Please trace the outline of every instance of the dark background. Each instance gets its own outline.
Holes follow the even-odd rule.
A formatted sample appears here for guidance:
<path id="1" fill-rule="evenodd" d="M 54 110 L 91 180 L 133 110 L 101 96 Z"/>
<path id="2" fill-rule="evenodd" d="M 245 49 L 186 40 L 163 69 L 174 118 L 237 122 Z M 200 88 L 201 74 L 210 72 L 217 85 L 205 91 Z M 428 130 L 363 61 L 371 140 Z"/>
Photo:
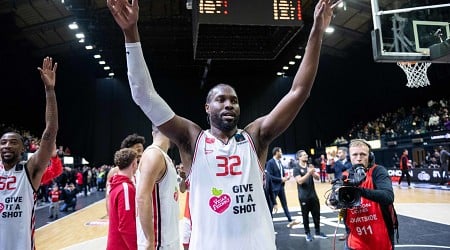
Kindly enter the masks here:
<path id="1" fill-rule="evenodd" d="M 56 91 L 59 111 L 59 129 L 57 144 L 69 147 L 74 155 L 81 156 L 96 166 L 105 163 L 111 163 L 113 153 L 120 145 L 121 140 L 129 134 L 136 132 L 146 137 L 147 144 L 151 143 L 151 124 L 132 100 L 127 81 L 123 37 L 104 6 L 100 7 L 95 24 L 102 28 L 93 28 L 92 35 L 100 40 L 97 45 L 103 44 L 107 59 L 112 65 L 116 74 L 113 79 L 105 77 L 91 57 L 83 48 L 76 47 L 72 41 L 67 49 L 56 50 L 51 46 L 40 48 L 27 37 L 26 28 L 19 27 L 16 16 L 21 6 L 33 7 L 28 1 L 0 1 L 0 21 L 2 28 L 0 35 L 1 117 L 0 122 L 26 129 L 40 137 L 44 127 L 45 98 L 43 85 L 36 67 L 41 65 L 44 53 L 54 57 L 58 64 Z M 259 116 L 267 114 L 288 90 L 292 82 L 293 72 L 287 72 L 284 77 L 277 77 L 275 73 L 290 57 L 305 45 L 311 24 L 312 7 L 315 1 L 304 1 L 304 27 L 275 60 L 246 60 L 212 61 L 206 80 L 204 76 L 205 60 L 192 60 L 192 43 L 191 22 L 184 23 L 179 20 L 181 15 L 189 21 L 190 12 L 180 7 L 176 15 L 170 16 L 170 11 L 151 8 L 156 1 L 140 1 L 142 13 L 140 27 L 144 52 L 156 89 L 174 110 L 178 114 L 194 121 L 204 128 L 208 128 L 204 108 L 206 94 L 210 87 L 220 82 L 228 83 L 236 88 L 241 106 L 241 128 Z M 319 140 L 324 147 L 339 136 L 345 135 L 353 125 L 361 121 L 369 121 L 384 113 L 397 110 L 400 106 L 425 105 L 430 98 L 436 101 L 449 96 L 450 68 L 448 64 L 433 64 L 427 72 L 432 86 L 414 89 L 406 88 L 406 76 L 399 67 L 391 63 L 377 63 L 373 61 L 370 39 L 371 20 L 367 25 L 369 32 L 360 32 L 347 47 L 338 51 L 330 46 L 325 39 L 317 77 L 310 97 L 293 123 L 271 146 L 281 146 L 287 154 L 302 149 L 316 148 Z M 162 5 L 177 4 L 183 6 L 184 1 L 169 1 Z M 16 8 L 3 9 L 10 2 L 16 2 Z M 166 13 L 169 17 L 162 18 L 154 15 L 159 12 Z M 353 4 L 357 7 L 363 3 L 367 9 L 367 0 Z M 176 36 L 178 30 L 184 30 L 183 37 Z M 153 16 L 145 15 L 150 8 Z M 58 1 L 47 1 L 56 6 Z M 150 37 L 156 32 L 160 32 L 157 37 Z M 31 1 L 37 3 L 46 4 L 45 1 Z M 337 33 L 341 38 L 346 35 Z M 36 29 L 44 30 L 45 26 Z"/>

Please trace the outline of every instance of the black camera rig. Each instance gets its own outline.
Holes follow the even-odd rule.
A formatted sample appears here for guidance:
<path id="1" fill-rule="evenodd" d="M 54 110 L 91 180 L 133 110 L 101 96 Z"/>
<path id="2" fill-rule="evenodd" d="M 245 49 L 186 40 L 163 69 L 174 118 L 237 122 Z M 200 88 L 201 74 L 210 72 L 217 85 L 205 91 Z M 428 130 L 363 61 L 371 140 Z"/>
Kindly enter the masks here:
<path id="1" fill-rule="evenodd" d="M 328 194 L 326 198 L 326 205 L 335 209 L 347 208 L 358 207 L 361 203 L 361 189 L 357 187 L 365 180 L 366 176 L 366 171 L 363 165 L 357 164 L 353 165 L 349 172 L 348 176 L 344 175 L 341 179 L 337 179 L 332 182 L 332 187 Z"/>

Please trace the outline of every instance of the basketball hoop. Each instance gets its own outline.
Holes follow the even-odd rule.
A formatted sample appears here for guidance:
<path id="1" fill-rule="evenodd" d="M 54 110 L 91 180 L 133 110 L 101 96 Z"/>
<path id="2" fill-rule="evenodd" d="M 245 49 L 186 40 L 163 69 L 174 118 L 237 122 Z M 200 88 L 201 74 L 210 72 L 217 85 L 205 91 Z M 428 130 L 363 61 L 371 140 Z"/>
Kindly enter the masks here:
<path id="1" fill-rule="evenodd" d="M 431 65 L 431 62 L 397 62 L 397 64 L 406 74 L 408 83 L 407 81 L 406 87 L 415 88 L 422 87 L 430 85 L 429 78 L 428 80 L 427 74 L 427 70 L 430 65 Z"/>

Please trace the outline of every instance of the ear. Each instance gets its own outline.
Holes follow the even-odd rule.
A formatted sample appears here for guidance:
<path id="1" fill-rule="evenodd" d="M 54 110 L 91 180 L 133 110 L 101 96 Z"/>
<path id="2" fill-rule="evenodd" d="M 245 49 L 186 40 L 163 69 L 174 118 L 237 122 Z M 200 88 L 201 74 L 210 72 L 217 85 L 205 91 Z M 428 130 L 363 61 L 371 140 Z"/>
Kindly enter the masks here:
<path id="1" fill-rule="evenodd" d="M 205 112 L 209 114 L 209 104 L 205 104 Z"/>

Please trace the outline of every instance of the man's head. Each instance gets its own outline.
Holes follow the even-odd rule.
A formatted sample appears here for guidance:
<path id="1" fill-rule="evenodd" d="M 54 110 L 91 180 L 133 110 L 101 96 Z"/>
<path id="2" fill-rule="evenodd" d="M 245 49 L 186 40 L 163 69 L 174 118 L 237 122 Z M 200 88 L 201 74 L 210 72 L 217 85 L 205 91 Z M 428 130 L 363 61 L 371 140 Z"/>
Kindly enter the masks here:
<path id="1" fill-rule="evenodd" d="M 297 158 L 299 162 L 304 163 L 308 162 L 308 155 L 305 150 L 299 150 L 298 152 L 297 150 L 296 157 Z"/>
<path id="2" fill-rule="evenodd" d="M 279 147 L 274 147 L 272 151 L 272 154 L 274 158 L 279 159 L 282 157 L 282 149 Z"/>
<path id="3" fill-rule="evenodd" d="M 342 160 L 346 159 L 348 152 L 348 151 L 347 147 L 339 147 L 337 153 L 337 157 L 338 155 L 339 160 Z"/>
<path id="4" fill-rule="evenodd" d="M 205 110 L 207 114 L 207 118 L 210 125 L 217 128 L 222 131 L 229 132 L 236 129 L 240 114 L 240 108 L 237 95 L 234 89 L 230 85 L 224 84 L 218 84 L 210 90 L 208 94 L 206 99 Z"/>
<path id="5" fill-rule="evenodd" d="M 368 143 L 361 139 L 355 139 L 350 142 L 349 147 L 350 158 L 352 165 L 361 164 L 366 168 L 370 167 L 369 166 L 369 163 L 370 147 Z"/>
<path id="6" fill-rule="evenodd" d="M 134 134 L 128 135 L 122 142 L 120 147 L 121 149 L 125 148 L 129 148 L 134 149 L 137 153 L 137 158 L 138 164 L 144 150 L 145 138 L 135 133 Z"/>
<path id="7" fill-rule="evenodd" d="M 15 132 L 8 132 L 4 134 L 3 134 L 0 140 L 0 145 L 1 159 L 4 164 L 8 164 L 13 165 L 20 161 L 21 159 L 21 155 L 24 151 L 24 144 L 23 139 L 21 135 Z"/>
<path id="8" fill-rule="evenodd" d="M 114 161 L 115 165 L 120 169 L 118 170 L 124 170 L 130 167 L 135 168 L 134 170 L 133 168 L 133 174 L 137 168 L 137 158 L 138 154 L 137 154 L 136 150 L 135 150 L 131 148 L 124 148 L 117 151 L 114 156 Z"/>
<path id="9" fill-rule="evenodd" d="M 408 150 L 406 149 L 403 150 L 403 155 L 408 155 Z"/>

